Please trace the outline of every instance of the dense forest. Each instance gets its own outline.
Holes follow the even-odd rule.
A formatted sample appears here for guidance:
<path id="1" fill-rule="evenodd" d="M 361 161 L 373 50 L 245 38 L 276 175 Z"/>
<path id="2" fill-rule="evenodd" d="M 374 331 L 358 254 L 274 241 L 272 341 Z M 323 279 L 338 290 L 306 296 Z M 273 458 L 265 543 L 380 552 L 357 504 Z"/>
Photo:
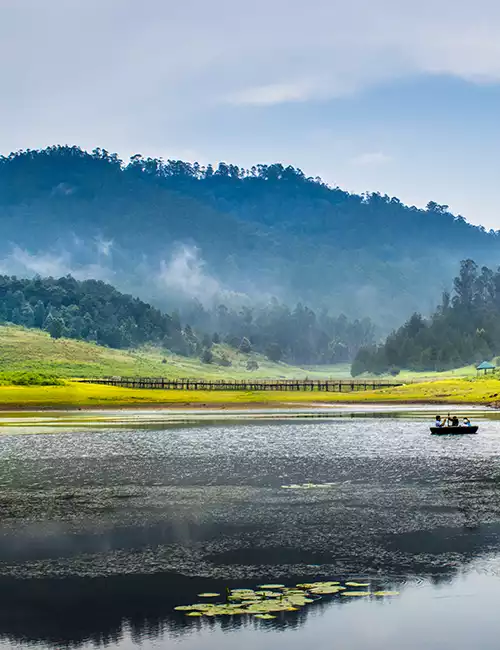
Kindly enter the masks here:
<path id="1" fill-rule="evenodd" d="M 375 337 L 375 329 L 373 323 L 368 318 L 350 321 L 343 315 L 334 318 L 325 309 L 318 313 L 307 307 L 300 304 L 292 309 L 274 299 L 269 304 L 259 307 L 244 307 L 236 311 L 222 304 L 211 310 L 207 310 L 198 302 L 193 303 L 188 312 L 190 322 L 197 331 L 213 332 L 215 342 L 222 340 L 232 346 L 246 352 L 255 351 L 264 354 L 273 361 L 285 361 L 289 363 L 301 365 L 343 363 L 352 361 L 360 347 L 373 344 Z"/>
<path id="2" fill-rule="evenodd" d="M 222 304 L 209 312 L 199 303 L 194 303 L 190 311 L 190 323 L 181 324 L 180 316 L 175 310 L 169 315 L 132 296 L 121 293 L 109 284 L 94 280 L 77 281 L 70 276 L 57 279 L 36 277 L 29 279 L 0 276 L 0 322 L 44 329 L 54 338 L 66 337 L 96 342 L 114 348 L 128 348 L 152 344 L 185 356 L 199 356 L 207 363 L 214 361 L 211 349 L 214 343 L 224 342 L 246 353 L 254 351 L 267 355 L 271 360 L 305 364 L 345 362 L 351 360 L 361 346 L 374 343 L 374 327 L 368 319 L 351 322 L 344 316 L 333 318 L 325 310 L 318 316 L 310 309 L 301 305 L 292 310 L 276 301 L 265 307 L 234 310 Z"/>
<path id="3" fill-rule="evenodd" d="M 500 353 L 500 269 L 494 271 L 485 266 L 480 269 L 473 260 L 467 259 L 461 262 L 459 275 L 454 279 L 452 294 L 445 292 L 440 305 L 428 320 L 418 313 L 413 314 L 403 326 L 389 335 L 383 345 L 362 347 L 357 354 L 352 367 L 352 375 L 368 372 L 379 374 L 387 372 L 396 373 L 402 368 L 420 371 L 445 370 L 490 359 Z"/>
<path id="4" fill-rule="evenodd" d="M 96 342 L 110 347 L 121 348 L 136 346 L 146 343 L 159 343 L 175 347 L 182 335 L 180 322 L 136 298 L 121 293 L 111 286 L 101 281 L 89 280 L 79 282 L 70 276 L 57 279 L 35 277 L 31 279 L 19 279 L 15 277 L 0 276 L 0 321 L 48 330 L 53 338 L 66 337 Z"/>
<path id="5" fill-rule="evenodd" d="M 260 165 L 247 169 L 224 163 L 206 166 L 175 160 L 166 161 L 134 155 L 128 163 L 100 148 L 89 154 L 77 147 L 56 146 L 40 151 L 22 151 L 0 158 L 0 270 L 6 274 L 73 275 L 79 279 L 97 277 L 168 310 L 195 296 L 209 309 L 230 301 L 232 305 L 267 303 L 273 296 L 286 304 L 307 304 L 317 311 L 327 308 L 330 312 L 356 318 L 369 315 L 388 331 L 416 310 L 430 314 L 462 257 L 470 256 L 487 265 L 498 259 L 500 240 L 498 234 L 468 224 L 463 217 L 451 214 L 447 206 L 431 201 L 425 210 L 405 206 L 396 198 L 376 193 L 362 195 L 352 194 L 305 175 L 300 169 L 279 164 Z M 193 263 L 171 264 L 180 244 L 191 247 L 200 258 Z"/>

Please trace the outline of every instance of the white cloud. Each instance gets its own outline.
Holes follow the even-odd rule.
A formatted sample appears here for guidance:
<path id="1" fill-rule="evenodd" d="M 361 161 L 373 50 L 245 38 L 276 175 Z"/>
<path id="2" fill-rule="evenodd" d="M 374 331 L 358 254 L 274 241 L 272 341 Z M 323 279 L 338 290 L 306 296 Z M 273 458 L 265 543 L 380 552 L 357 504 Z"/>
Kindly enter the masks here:
<path id="1" fill-rule="evenodd" d="M 205 263 L 201 257 L 198 248 L 191 246 L 179 246 L 168 261 L 162 261 L 159 278 L 161 284 L 167 289 L 169 293 L 176 293 L 188 296 L 192 298 L 196 298 L 205 303 L 206 300 L 210 300 L 220 292 L 220 285 L 213 277 L 204 270 Z"/>
<path id="2" fill-rule="evenodd" d="M 112 270 L 97 263 L 82 263 L 76 262 L 70 252 L 66 251 L 56 253 L 50 252 L 32 253 L 25 249 L 18 246 L 13 246 L 12 250 L 7 256 L 0 260 L 0 273 L 25 277 L 36 275 L 59 278 L 69 274 L 78 280 L 82 280 L 91 278 L 111 281 L 113 274 Z"/>
<path id="3" fill-rule="evenodd" d="M 198 248 L 193 246 L 178 244 L 168 260 L 162 260 L 160 266 L 160 272 L 157 278 L 157 284 L 161 292 L 167 295 L 184 299 L 196 299 L 206 306 L 213 306 L 218 300 L 234 302 L 246 302 L 247 295 L 233 291 L 225 287 L 209 272 Z"/>
<path id="4" fill-rule="evenodd" d="M 0 120 L 9 126 L 1 140 L 4 150 L 63 141 L 93 146 L 111 142 L 118 150 L 146 150 L 159 145 L 159 134 L 175 132 L 187 136 L 203 111 L 217 111 L 221 97 L 236 105 L 266 106 L 342 95 L 393 79 L 421 74 L 447 74 L 475 82 L 500 83 L 500 4 L 495 0 L 352 0 L 348 3 L 337 0 L 257 0 L 245 4 L 226 0 L 169 2 L 149 0 L 147 6 L 134 0 L 91 0 L 69 3 L 65 0 L 26 0 L 22 2 L 2 0 L 2 20 L 0 24 L 0 55 L 10 63 L 0 70 L 3 102 L 0 107 Z"/>
<path id="5" fill-rule="evenodd" d="M 376 166 L 386 164 L 392 160 L 391 156 L 388 155 L 382 152 L 366 152 L 356 156 L 351 160 L 351 164 L 358 166 Z"/>
<path id="6" fill-rule="evenodd" d="M 306 101 L 317 96 L 322 87 L 312 82 L 297 82 L 295 83 L 281 83 L 252 87 L 238 91 L 227 98 L 227 102 L 237 105 L 244 105 L 269 106 L 284 103 Z"/>

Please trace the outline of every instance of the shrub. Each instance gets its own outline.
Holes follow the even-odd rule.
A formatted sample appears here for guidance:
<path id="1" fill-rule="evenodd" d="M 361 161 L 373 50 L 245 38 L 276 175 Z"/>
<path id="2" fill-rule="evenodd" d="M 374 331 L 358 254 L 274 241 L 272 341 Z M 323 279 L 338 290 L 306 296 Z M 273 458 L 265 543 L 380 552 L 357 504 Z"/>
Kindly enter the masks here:
<path id="1" fill-rule="evenodd" d="M 266 356 L 273 362 L 278 362 L 282 359 L 283 353 L 281 347 L 276 343 L 272 343 L 267 346 L 265 352 Z"/>
<path id="2" fill-rule="evenodd" d="M 212 363 L 213 359 L 213 354 L 210 349 L 206 348 L 202 351 L 201 357 L 201 361 L 204 363 L 208 364 Z"/>
<path id="3" fill-rule="evenodd" d="M 25 371 L 27 372 L 4 372 L 0 373 L 0 384 L 5 385 L 32 386 L 45 386 L 64 385 L 64 381 L 57 376 L 56 375 Z"/>
<path id="4" fill-rule="evenodd" d="M 239 345 L 239 350 L 243 353 L 247 354 L 251 352 L 252 351 L 252 347 L 250 342 L 248 338 L 245 337 L 244 336 Z"/>

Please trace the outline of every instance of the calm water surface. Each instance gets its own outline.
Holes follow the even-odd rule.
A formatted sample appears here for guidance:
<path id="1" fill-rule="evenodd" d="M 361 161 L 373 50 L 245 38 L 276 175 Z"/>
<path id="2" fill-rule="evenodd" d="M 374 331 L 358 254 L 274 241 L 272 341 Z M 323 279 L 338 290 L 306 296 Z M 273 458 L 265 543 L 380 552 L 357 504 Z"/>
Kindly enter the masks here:
<path id="1" fill-rule="evenodd" d="M 93 424 L 87 416 L 43 416 L 37 421 L 16 417 L 4 419 L 0 447 L 0 648 L 174 648 L 219 650 L 261 648 L 374 648 L 498 648 L 500 633 L 497 608 L 500 596 L 500 422 L 493 413 L 475 412 L 479 436 L 437 437 L 428 434 L 429 412 L 350 413 L 343 410 L 327 419 L 308 419 L 309 413 L 274 420 L 266 411 L 255 421 L 213 413 L 206 421 L 165 423 L 159 414 L 95 415 Z M 198 601 L 197 594 L 276 581 L 291 585 L 301 581 L 336 579 L 369 581 L 373 589 L 397 589 L 401 595 L 393 599 L 348 600 L 334 595 L 268 622 L 245 618 L 188 619 L 173 607 Z M 314 484 L 308 489 L 287 489 L 287 485 Z"/>

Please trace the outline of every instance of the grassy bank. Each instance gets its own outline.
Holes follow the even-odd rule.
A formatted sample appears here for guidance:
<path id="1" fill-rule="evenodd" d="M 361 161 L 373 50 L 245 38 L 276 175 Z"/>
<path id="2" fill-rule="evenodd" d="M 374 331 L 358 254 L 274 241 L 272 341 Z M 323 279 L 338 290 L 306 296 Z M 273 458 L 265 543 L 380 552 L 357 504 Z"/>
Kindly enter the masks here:
<path id="1" fill-rule="evenodd" d="M 350 364 L 342 364 L 298 367 L 282 363 L 275 363 L 256 353 L 244 354 L 228 346 L 218 344 L 213 347 L 214 363 L 202 364 L 199 358 L 188 358 L 173 354 L 167 350 L 151 346 L 129 350 L 117 350 L 82 341 L 70 339 L 53 339 L 44 331 L 9 325 L 0 325 L 0 373 L 41 373 L 65 378 L 115 376 L 167 376 L 173 378 L 187 377 L 212 379 L 217 378 L 241 379 L 246 378 L 282 378 L 299 379 L 307 377 L 311 379 L 329 378 L 336 379 L 350 378 Z M 437 379 L 452 377 L 475 376 L 476 371 L 473 365 L 441 373 L 433 372 L 419 373 L 403 370 L 397 378 L 406 380 Z M 249 360 L 257 362 L 258 368 L 254 370 L 247 370 Z M 223 365 L 219 362 L 224 358 L 231 364 Z"/>
<path id="2" fill-rule="evenodd" d="M 5 410 L 20 408 L 58 408 L 129 407 L 152 406 L 177 407 L 188 406 L 198 407 L 223 406 L 227 407 L 264 406 L 274 407 L 317 403 L 424 403 L 487 404 L 500 403 L 500 380 L 491 378 L 477 380 L 457 379 L 422 383 L 375 391 L 358 391 L 350 393 L 298 392 L 195 391 L 157 390 L 141 390 L 68 382 L 62 386 L 0 386 L 0 408 Z"/>
<path id="3" fill-rule="evenodd" d="M 350 366 L 346 364 L 336 366 L 305 368 L 272 362 L 262 355 L 241 353 L 226 345 L 217 345 L 213 347 L 215 363 L 205 364 L 198 358 L 181 357 L 161 348 L 147 347 L 131 350 L 117 350 L 82 341 L 70 339 L 53 339 L 44 331 L 4 325 L 0 327 L 0 372 L 19 372 L 42 373 L 68 378 L 80 377 L 125 376 L 167 376 L 173 378 L 229 378 L 233 379 L 250 378 L 345 378 L 350 376 Z M 258 368 L 254 370 L 247 370 L 248 360 L 256 361 Z M 224 357 L 231 365 L 216 363 Z"/>

